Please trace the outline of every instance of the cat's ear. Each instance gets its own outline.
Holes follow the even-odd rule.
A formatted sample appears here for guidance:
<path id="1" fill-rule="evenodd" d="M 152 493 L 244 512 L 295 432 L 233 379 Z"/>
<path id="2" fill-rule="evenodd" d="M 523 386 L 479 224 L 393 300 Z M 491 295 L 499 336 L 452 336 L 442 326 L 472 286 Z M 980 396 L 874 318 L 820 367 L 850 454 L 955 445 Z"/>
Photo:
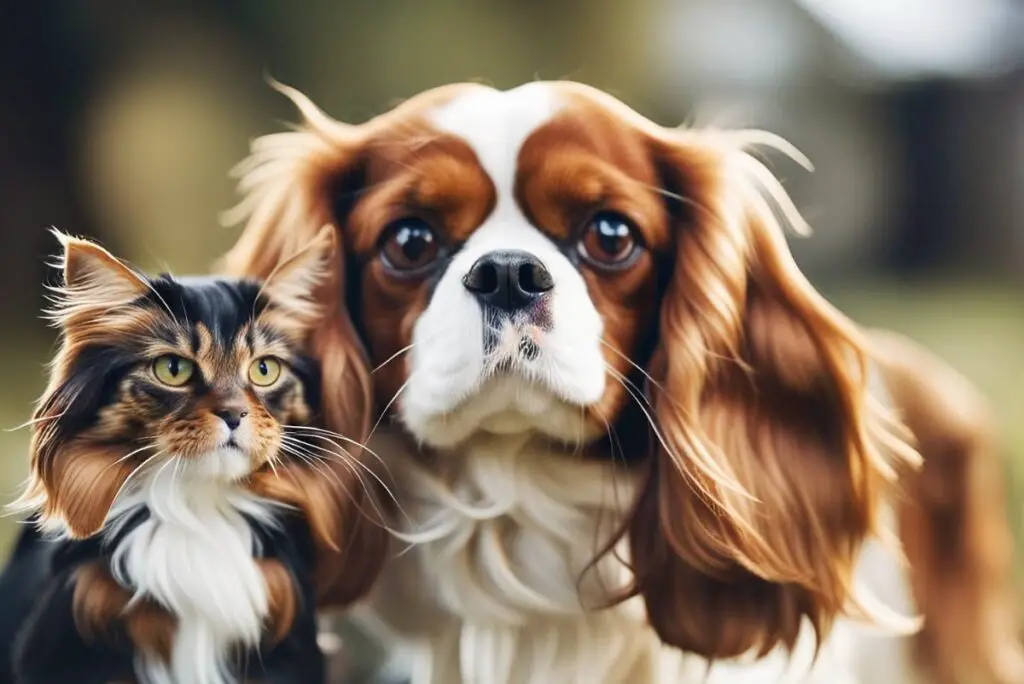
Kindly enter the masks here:
<path id="1" fill-rule="evenodd" d="M 100 246 L 87 240 L 70 236 L 55 230 L 54 234 L 62 245 L 63 253 L 59 264 L 63 274 L 63 285 L 57 289 L 55 317 L 57 323 L 67 323 L 66 319 L 76 313 L 102 311 L 129 304 L 146 293 L 148 286 L 144 278 Z"/>
<path id="2" fill-rule="evenodd" d="M 338 253 L 334 226 L 325 225 L 317 233 L 311 242 L 303 249 L 282 263 L 267 278 L 263 291 L 272 308 L 279 312 L 280 320 L 277 325 L 281 327 L 297 327 L 304 333 L 320 323 L 323 312 L 319 302 L 325 301 L 318 294 L 320 288 L 326 285 L 332 272 L 332 263 Z"/>

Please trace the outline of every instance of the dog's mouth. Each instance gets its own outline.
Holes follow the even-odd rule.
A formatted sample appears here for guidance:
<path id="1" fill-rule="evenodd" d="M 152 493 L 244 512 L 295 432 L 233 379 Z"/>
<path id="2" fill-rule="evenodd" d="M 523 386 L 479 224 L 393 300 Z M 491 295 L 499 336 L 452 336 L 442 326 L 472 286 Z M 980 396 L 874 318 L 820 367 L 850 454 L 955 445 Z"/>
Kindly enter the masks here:
<path id="1" fill-rule="evenodd" d="M 541 357 L 543 339 L 545 332 L 537 325 L 507 321 L 499 329 L 495 330 L 488 340 L 486 352 L 487 364 L 494 373 L 513 374 L 518 370 L 525 371 Z"/>
<path id="2" fill-rule="evenodd" d="M 540 348 L 536 341 L 530 337 L 524 336 L 520 338 L 518 345 L 518 355 L 525 360 L 530 361 L 535 360 L 540 354 Z"/>

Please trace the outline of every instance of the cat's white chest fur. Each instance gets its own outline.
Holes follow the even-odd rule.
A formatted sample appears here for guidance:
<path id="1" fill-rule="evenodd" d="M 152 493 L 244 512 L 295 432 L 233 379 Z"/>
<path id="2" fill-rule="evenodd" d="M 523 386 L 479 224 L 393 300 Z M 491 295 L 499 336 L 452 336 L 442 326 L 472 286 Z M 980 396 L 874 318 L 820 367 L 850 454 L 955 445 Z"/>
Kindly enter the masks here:
<path id="1" fill-rule="evenodd" d="M 135 669 L 147 684 L 232 684 L 230 669 L 236 646 L 254 646 L 259 643 L 268 611 L 268 595 L 264 579 L 254 560 L 259 542 L 244 515 L 263 524 L 274 524 L 272 505 L 236 485 L 230 478 L 211 476 L 209 469 L 198 464 L 174 461 L 150 470 L 132 490 L 119 498 L 111 512 L 107 534 L 112 536 L 139 508 L 148 508 L 149 518 L 118 538 L 111 557 L 116 580 L 140 597 L 145 596 L 167 607 L 179 620 L 169 663 L 141 657 Z M 204 458 L 227 459 L 234 455 L 211 454 Z"/>

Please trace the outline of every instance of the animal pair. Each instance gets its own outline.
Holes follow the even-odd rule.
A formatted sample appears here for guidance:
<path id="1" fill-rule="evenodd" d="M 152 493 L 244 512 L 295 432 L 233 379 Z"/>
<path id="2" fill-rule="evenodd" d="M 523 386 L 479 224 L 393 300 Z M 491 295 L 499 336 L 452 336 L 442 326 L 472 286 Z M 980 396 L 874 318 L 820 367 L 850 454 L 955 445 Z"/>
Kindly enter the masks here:
<path id="1" fill-rule="evenodd" d="M 375 473 L 398 500 L 386 520 L 412 552 L 390 556 L 368 602 L 393 636 L 416 643 L 416 684 L 590 682 L 905 682 L 914 670 L 932 682 L 960 682 L 973 675 L 1004 684 L 1024 681 L 1009 574 L 1010 545 L 985 414 L 974 390 L 926 352 L 893 335 L 862 330 L 823 300 L 794 265 L 782 229 L 806 228 L 780 184 L 750 149 L 761 144 L 793 151 L 768 133 L 662 129 L 603 93 L 574 83 L 535 83 L 505 92 L 465 84 L 429 91 L 360 126 L 333 121 L 296 91 L 288 91 L 306 117 L 300 130 L 261 137 L 240 170 L 245 198 L 234 216 L 246 229 L 224 264 L 231 275 L 271 279 L 329 225 L 338 246 L 310 300 L 323 314 L 302 347 L 322 365 L 322 417 L 329 430 L 369 444 L 389 466 Z M 340 555 L 325 552 L 322 604 L 343 603 L 364 587 L 382 553 L 356 523 L 362 490 L 352 487 L 329 519 L 350 526 Z M 923 630 L 912 638 L 865 633 L 858 616 L 911 632 L 893 612 L 924 615 Z M 353 484 L 352 474 L 339 465 L 330 471 Z"/>
<path id="2" fill-rule="evenodd" d="M 139 681 L 143 684 L 224 684 L 241 680 L 283 684 L 324 682 L 324 662 L 317 643 L 317 587 L 329 586 L 344 601 L 362 594 L 375 575 L 381 559 L 381 528 L 369 522 L 373 507 L 359 512 L 359 478 L 337 464 L 353 467 L 344 438 L 316 426 L 322 404 L 318 362 L 307 355 L 304 342 L 321 317 L 316 293 L 334 256 L 332 234 L 327 230 L 265 280 L 146 277 L 92 243 L 59 235 L 64 248 L 62 285 L 55 289 L 50 317 L 60 331 L 60 347 L 52 365 L 50 382 L 32 419 L 31 479 L 17 507 L 31 514 L 0 582 L 0 641 L 6 650 L 0 680 L 28 684 L 106 684 L 113 681 Z"/>

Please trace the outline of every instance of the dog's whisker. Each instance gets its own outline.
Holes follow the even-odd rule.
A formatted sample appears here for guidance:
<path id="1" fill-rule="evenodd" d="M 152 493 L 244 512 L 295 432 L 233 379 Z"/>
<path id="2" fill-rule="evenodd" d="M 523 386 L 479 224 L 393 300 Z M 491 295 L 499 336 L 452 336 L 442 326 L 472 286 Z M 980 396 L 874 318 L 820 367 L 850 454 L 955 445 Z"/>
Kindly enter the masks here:
<path id="1" fill-rule="evenodd" d="M 608 372 L 619 382 L 643 413 L 655 436 L 664 451 L 674 462 L 685 469 L 688 464 L 692 463 L 705 475 L 721 486 L 749 499 L 753 499 L 752 495 L 739 484 L 732 475 L 722 470 L 720 466 L 714 459 L 692 458 L 683 458 L 670 447 L 661 430 L 656 419 L 648 409 L 650 402 L 632 389 L 626 382 L 626 378 L 613 368 L 607 367 Z M 720 497 L 709 489 L 704 483 L 693 477 L 694 484 L 708 500 L 720 503 Z"/>
<path id="2" fill-rule="evenodd" d="M 372 369 L 371 374 L 375 374 L 376 373 L 404 354 L 412 350 L 416 345 L 416 343 L 412 343 L 396 352 L 383 362 Z"/>
<path id="3" fill-rule="evenodd" d="M 383 420 L 388 414 L 391 408 L 408 386 L 415 376 L 415 372 L 413 372 L 399 388 L 380 413 L 378 418 L 368 435 L 366 441 L 369 442 Z"/>

